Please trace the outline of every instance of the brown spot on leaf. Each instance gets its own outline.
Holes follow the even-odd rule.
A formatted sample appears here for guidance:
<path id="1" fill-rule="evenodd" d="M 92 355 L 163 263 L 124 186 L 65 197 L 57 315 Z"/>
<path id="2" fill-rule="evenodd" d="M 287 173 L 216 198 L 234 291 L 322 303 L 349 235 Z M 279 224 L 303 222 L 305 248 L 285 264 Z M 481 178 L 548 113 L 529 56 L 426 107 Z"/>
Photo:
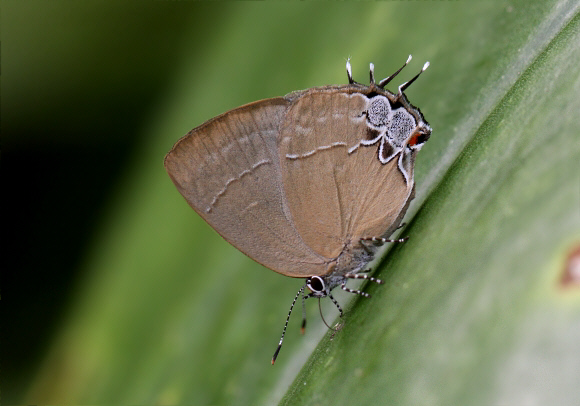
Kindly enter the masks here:
<path id="1" fill-rule="evenodd" d="M 561 281 L 562 286 L 566 288 L 571 287 L 580 287 L 580 245 L 572 249 L 566 260 L 565 265 L 562 276 Z"/>

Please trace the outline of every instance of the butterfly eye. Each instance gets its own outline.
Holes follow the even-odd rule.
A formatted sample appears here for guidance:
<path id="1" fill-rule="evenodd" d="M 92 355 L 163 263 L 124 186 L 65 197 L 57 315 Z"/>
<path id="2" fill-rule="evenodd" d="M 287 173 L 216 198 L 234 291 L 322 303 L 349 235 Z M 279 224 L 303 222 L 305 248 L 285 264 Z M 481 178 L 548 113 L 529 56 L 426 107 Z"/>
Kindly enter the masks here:
<path id="1" fill-rule="evenodd" d="M 314 292 L 321 292 L 325 290 L 325 286 L 324 282 L 321 278 L 317 276 L 313 276 L 313 277 L 309 279 L 307 285 L 310 290 Z"/>

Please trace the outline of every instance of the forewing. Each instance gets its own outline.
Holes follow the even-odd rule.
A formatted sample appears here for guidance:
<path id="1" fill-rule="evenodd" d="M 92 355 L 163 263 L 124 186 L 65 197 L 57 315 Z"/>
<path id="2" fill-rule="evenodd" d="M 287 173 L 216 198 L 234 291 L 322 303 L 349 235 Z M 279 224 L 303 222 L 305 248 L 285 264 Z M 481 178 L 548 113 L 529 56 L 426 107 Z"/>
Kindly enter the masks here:
<path id="1" fill-rule="evenodd" d="M 301 277 L 322 274 L 327 269 L 323 258 L 315 254 L 301 238 L 294 226 L 285 203 L 281 179 L 277 141 L 280 126 L 290 105 L 284 98 L 275 98 L 252 103 L 230 111 L 209 121 L 193 130 L 180 140 L 165 157 L 165 168 L 180 192 L 194 210 L 231 244 L 258 262 L 271 269 L 289 276 Z"/>

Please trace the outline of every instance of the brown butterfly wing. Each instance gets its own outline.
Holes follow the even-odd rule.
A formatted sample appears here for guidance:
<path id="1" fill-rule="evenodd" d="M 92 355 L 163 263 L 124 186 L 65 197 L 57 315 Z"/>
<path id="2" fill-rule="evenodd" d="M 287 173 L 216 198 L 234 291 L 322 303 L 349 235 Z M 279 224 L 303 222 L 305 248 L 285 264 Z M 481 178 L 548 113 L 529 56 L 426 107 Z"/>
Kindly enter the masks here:
<path id="1" fill-rule="evenodd" d="M 275 271 L 289 276 L 304 277 L 323 274 L 327 266 L 322 257 L 314 252 L 303 240 L 294 226 L 285 201 L 278 155 L 279 128 L 291 103 L 283 98 L 273 98 L 249 104 L 220 115 L 193 130 L 176 143 L 165 159 L 165 168 L 180 192 L 194 210 L 231 244 L 258 262 Z"/>
<path id="2" fill-rule="evenodd" d="M 336 258 L 349 243 L 356 244 L 361 237 L 378 237 L 391 233 L 400 221 L 412 195 L 412 164 L 409 185 L 398 168 L 398 159 L 393 159 L 384 165 L 378 160 L 379 144 L 361 145 L 360 141 L 372 138 L 364 113 L 369 99 L 363 94 L 344 91 L 332 92 L 321 89 L 309 92 L 296 101 L 287 113 L 284 127 L 281 132 L 280 151 L 283 184 L 287 202 L 296 228 L 302 238 L 313 251 L 328 259 Z"/>

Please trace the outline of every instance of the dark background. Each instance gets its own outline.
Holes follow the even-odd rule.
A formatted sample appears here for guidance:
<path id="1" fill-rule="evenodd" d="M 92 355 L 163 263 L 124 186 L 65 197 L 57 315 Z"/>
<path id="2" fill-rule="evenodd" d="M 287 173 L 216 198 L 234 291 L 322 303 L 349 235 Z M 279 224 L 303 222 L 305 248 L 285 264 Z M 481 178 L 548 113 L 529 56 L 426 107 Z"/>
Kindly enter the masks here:
<path id="1" fill-rule="evenodd" d="M 78 279 L 83 257 L 119 183 L 121 177 L 142 141 L 142 126 L 145 118 L 154 112 L 182 55 L 181 42 L 185 33 L 217 13 L 217 9 L 198 4 L 180 4 L 169 2 L 8 2 L 2 4 L 2 170 L 4 247 L 1 364 L 4 401 L 14 401 L 50 343 L 49 338 L 61 324 Z"/>

